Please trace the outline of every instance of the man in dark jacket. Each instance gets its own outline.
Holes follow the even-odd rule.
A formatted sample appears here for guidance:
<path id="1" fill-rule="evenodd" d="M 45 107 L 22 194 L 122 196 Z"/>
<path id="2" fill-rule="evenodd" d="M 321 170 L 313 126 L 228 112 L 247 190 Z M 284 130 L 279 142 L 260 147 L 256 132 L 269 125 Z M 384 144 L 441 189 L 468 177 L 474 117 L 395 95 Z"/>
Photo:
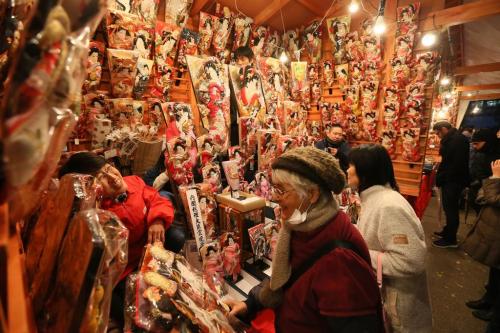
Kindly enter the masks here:
<path id="1" fill-rule="evenodd" d="M 436 186 L 441 188 L 441 195 L 443 208 L 446 218 L 446 225 L 442 231 L 433 233 L 437 236 L 442 238 L 433 242 L 433 246 L 444 248 L 457 248 L 457 243 L 456 236 L 459 225 L 459 202 L 462 191 L 468 185 L 469 175 L 469 140 L 447 121 L 440 121 L 433 126 L 433 130 L 441 138 L 440 149 L 441 162 L 438 169 L 436 177 Z"/>
<path id="2" fill-rule="evenodd" d="M 500 140 L 497 139 L 494 131 L 490 129 L 480 129 L 475 131 L 471 139 L 471 143 L 474 150 L 474 154 L 471 158 L 470 169 L 470 177 L 471 183 L 469 187 L 469 193 L 468 197 L 469 201 L 469 205 L 475 209 L 476 213 L 479 213 L 481 207 L 476 202 L 478 192 L 482 185 L 482 181 L 492 175 L 491 170 L 491 163 L 500 158 Z"/>
<path id="3" fill-rule="evenodd" d="M 348 157 L 347 157 L 351 149 L 349 145 L 344 138 L 344 132 L 342 126 L 338 124 L 332 124 L 330 128 L 326 132 L 326 138 L 322 140 L 317 142 L 315 145 L 316 148 L 320 149 L 332 154 L 339 162 L 341 168 L 346 175 L 348 167 L 349 169 Z"/>

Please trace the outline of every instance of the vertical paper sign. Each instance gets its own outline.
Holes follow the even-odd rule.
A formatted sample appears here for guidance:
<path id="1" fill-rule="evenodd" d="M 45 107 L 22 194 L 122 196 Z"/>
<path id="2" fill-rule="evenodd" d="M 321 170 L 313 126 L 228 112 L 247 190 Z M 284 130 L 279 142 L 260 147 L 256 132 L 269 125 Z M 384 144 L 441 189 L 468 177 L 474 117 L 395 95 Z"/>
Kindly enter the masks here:
<path id="1" fill-rule="evenodd" d="M 188 201 L 189 210 L 191 217 L 191 221 L 193 225 L 193 228 L 198 249 L 200 249 L 206 242 L 206 236 L 199 202 L 197 191 L 195 188 L 186 190 L 186 194 Z"/>

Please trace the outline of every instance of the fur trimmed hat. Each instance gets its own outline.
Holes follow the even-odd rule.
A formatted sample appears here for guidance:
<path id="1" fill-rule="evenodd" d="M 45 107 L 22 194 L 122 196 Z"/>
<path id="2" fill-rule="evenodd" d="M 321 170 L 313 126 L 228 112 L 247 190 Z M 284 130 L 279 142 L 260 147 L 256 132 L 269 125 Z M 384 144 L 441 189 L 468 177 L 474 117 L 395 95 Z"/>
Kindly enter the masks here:
<path id="1" fill-rule="evenodd" d="M 326 190 L 338 194 L 344 189 L 346 182 L 345 174 L 341 169 L 337 160 L 330 154 L 322 150 L 312 147 L 299 147 L 288 151 L 276 159 L 272 164 L 272 169 L 283 169 L 299 175 L 311 181 Z"/>

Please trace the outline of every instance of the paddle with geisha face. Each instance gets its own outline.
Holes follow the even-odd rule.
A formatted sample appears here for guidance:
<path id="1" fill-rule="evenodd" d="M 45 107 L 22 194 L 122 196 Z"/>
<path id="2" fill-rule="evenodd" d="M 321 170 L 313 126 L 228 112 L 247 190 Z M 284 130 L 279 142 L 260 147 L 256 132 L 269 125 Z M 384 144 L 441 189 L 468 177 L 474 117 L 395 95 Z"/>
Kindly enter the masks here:
<path id="1" fill-rule="evenodd" d="M 404 88 L 408 82 L 410 78 L 410 68 L 406 62 L 405 58 L 393 58 L 391 61 L 391 83 L 398 85 L 399 88 Z"/>
<path id="2" fill-rule="evenodd" d="M 104 61 L 104 53 L 105 47 L 104 43 L 96 41 L 91 41 L 89 45 L 89 55 L 87 59 L 86 68 L 87 76 L 83 86 L 84 91 L 88 92 L 97 90 L 99 86 L 101 81 L 103 61 Z"/>
<path id="3" fill-rule="evenodd" d="M 353 114 L 348 114 L 347 117 L 348 126 L 347 130 L 347 134 L 350 140 L 359 140 L 363 137 L 362 132 L 360 129 L 360 126 L 359 121 L 357 116 Z M 325 128 L 325 132 L 329 129 Z"/>
<path id="4" fill-rule="evenodd" d="M 331 124 L 338 124 L 343 128 L 347 128 L 347 119 L 346 114 L 356 114 L 351 111 L 351 109 L 345 104 L 347 103 L 340 103 L 336 102 L 331 104 Z"/>
<path id="5" fill-rule="evenodd" d="M 343 90 L 343 94 L 345 110 L 346 112 L 351 113 L 358 116 L 360 115 L 359 104 L 359 86 L 355 85 L 350 85 L 352 86 L 345 86 Z M 342 121 L 346 121 L 343 118 Z"/>
<path id="6" fill-rule="evenodd" d="M 291 62 L 291 88 L 292 92 L 291 93 L 292 97 L 295 101 L 302 102 L 306 102 L 306 103 L 310 102 L 310 88 L 309 81 L 307 78 L 307 62 Z"/>
<path id="7" fill-rule="evenodd" d="M 396 149 L 397 133 L 399 133 L 395 130 L 383 130 L 381 136 L 381 144 L 388 152 L 391 159 L 395 159 L 396 157 Z"/>
<path id="8" fill-rule="evenodd" d="M 420 128 L 401 128 L 402 148 L 402 159 L 412 162 L 416 162 L 421 159 L 420 148 L 419 141 L 420 143 Z"/>
<path id="9" fill-rule="evenodd" d="M 217 55 L 218 53 L 224 52 L 231 32 L 233 28 L 234 22 L 234 18 L 233 14 L 228 7 L 224 7 L 222 12 L 218 19 L 217 23 L 212 42 L 212 44 Z M 223 60 L 219 58 L 221 61 Z"/>
<path id="10" fill-rule="evenodd" d="M 286 114 L 285 123 L 285 134 L 293 136 L 302 136 L 306 135 L 307 128 L 306 127 L 307 111 L 303 109 L 299 103 L 290 101 L 285 101 L 285 116 Z"/>
<path id="11" fill-rule="evenodd" d="M 256 119 L 263 124 L 265 118 L 266 108 L 260 75 L 257 72 L 253 64 L 245 66 L 229 66 L 229 70 L 231 81 L 238 105 L 239 115 L 243 117 L 250 117 Z"/>
<path id="12" fill-rule="evenodd" d="M 250 43 L 250 44 L 255 56 L 260 56 L 263 52 L 269 35 L 269 31 L 268 28 L 261 26 L 257 26 L 253 28 L 252 33 L 252 37 Z"/>
<path id="13" fill-rule="evenodd" d="M 194 128 L 193 119 L 193 115 L 190 104 L 174 102 L 170 102 L 168 103 L 164 103 L 165 113 L 165 118 L 167 125 L 167 133 L 166 131 L 167 141 L 175 137 L 179 137 L 185 139 L 190 138 L 191 140 L 195 140 Z"/>
<path id="14" fill-rule="evenodd" d="M 186 56 L 188 55 L 192 56 L 197 55 L 198 51 L 198 46 L 200 39 L 199 33 L 193 31 L 188 29 L 184 28 L 181 33 L 181 37 L 180 37 L 178 54 L 177 61 L 181 68 L 186 68 L 187 66 Z"/>
<path id="15" fill-rule="evenodd" d="M 334 73 L 333 64 L 331 60 L 325 60 L 324 62 L 323 60 L 322 72 L 322 76 L 323 80 L 328 87 L 332 87 L 334 84 Z"/>
<path id="16" fill-rule="evenodd" d="M 189 18 L 189 13 L 193 3 L 193 0 L 165 0 L 165 22 L 172 22 L 179 27 L 183 28 L 187 22 Z"/>
<path id="17" fill-rule="evenodd" d="M 364 49 L 363 44 L 361 40 L 357 31 L 354 31 L 347 34 L 345 38 L 345 42 L 346 60 L 350 62 L 360 62 L 364 60 Z"/>
<path id="18" fill-rule="evenodd" d="M 332 115 L 331 112 L 331 107 L 330 103 L 326 102 L 319 102 L 318 106 L 320 111 L 321 121 L 324 130 L 327 125 L 331 124 Z"/>
<path id="19" fill-rule="evenodd" d="M 220 193 L 222 190 L 221 172 L 220 167 L 217 163 L 212 162 L 208 163 L 202 167 L 201 171 L 204 182 L 210 185 L 210 190 L 212 194 Z"/>
<path id="20" fill-rule="evenodd" d="M 310 62 L 314 63 L 318 63 L 321 59 L 322 53 L 322 28 L 320 20 L 315 20 L 309 24 L 304 30 L 302 34 L 302 46 L 306 49 Z"/>
<path id="21" fill-rule="evenodd" d="M 420 4 L 421 3 L 417 2 L 404 7 L 397 7 L 397 28 L 396 35 L 401 36 L 413 33 L 417 30 L 418 26 L 417 22 L 420 8 Z"/>
<path id="22" fill-rule="evenodd" d="M 256 62 L 259 75 L 260 73 L 264 96 L 266 107 L 267 105 L 267 111 L 266 118 L 264 122 L 265 124 L 269 121 L 273 121 L 277 118 L 279 125 L 274 127 L 278 129 L 284 128 L 284 117 L 283 104 L 285 97 L 285 82 L 283 66 L 279 60 L 275 58 L 265 57 L 258 57 Z"/>
<path id="23" fill-rule="evenodd" d="M 208 54 L 210 48 L 212 44 L 213 37 L 215 33 L 218 20 L 218 17 L 208 14 L 204 12 L 200 12 L 199 30 L 200 40 L 198 47 L 201 54 Z"/>
<path id="24" fill-rule="evenodd" d="M 137 28 L 134 39 L 133 50 L 139 53 L 139 58 L 150 59 L 151 57 L 151 50 L 153 43 L 154 36 L 155 30 L 155 26 L 151 24 L 139 24 L 135 27 Z"/>
<path id="25" fill-rule="evenodd" d="M 266 174 L 270 174 L 270 170 L 272 161 L 277 157 L 278 151 L 278 139 L 280 134 L 276 131 L 258 130 L 257 136 L 258 140 L 258 160 L 259 170 L 266 173 Z"/>
<path id="26" fill-rule="evenodd" d="M 416 56 L 416 60 L 413 66 L 412 71 L 412 77 L 414 81 L 419 82 L 423 82 L 427 84 L 432 83 L 436 67 L 435 64 L 437 56 L 437 52 L 427 52 L 421 53 Z"/>
<path id="27" fill-rule="evenodd" d="M 158 7 L 160 0 L 140 0 L 142 1 L 137 1 L 133 3 L 132 12 L 140 17 L 144 22 L 152 23 L 156 22 Z"/>
<path id="28" fill-rule="evenodd" d="M 110 78 L 112 89 L 112 93 L 114 97 L 132 97 L 132 93 L 134 84 L 134 80 L 136 72 L 137 58 L 137 52 L 132 51 L 108 49 L 108 61 L 110 74 Z"/>
<path id="29" fill-rule="evenodd" d="M 307 125 L 308 129 L 308 136 L 311 137 L 312 142 L 311 143 L 313 144 L 321 140 L 322 136 L 322 129 L 320 121 L 314 120 L 310 120 L 312 121 L 308 121 Z"/>
<path id="30" fill-rule="evenodd" d="M 364 51 L 364 60 L 368 62 L 373 62 L 380 63 L 382 60 L 381 51 L 380 38 L 376 36 L 372 36 L 368 35 L 369 36 L 362 36 L 361 39 L 363 45 Z"/>
<path id="31" fill-rule="evenodd" d="M 342 87 L 348 84 L 349 74 L 349 64 L 345 63 L 347 64 L 337 65 L 336 65 L 334 70 L 335 72 L 335 76 L 338 84 Z"/>
<path id="32" fill-rule="evenodd" d="M 216 147 L 222 151 L 226 151 L 228 147 L 228 135 L 229 131 L 228 126 L 230 122 L 229 102 L 230 92 L 227 65 L 222 64 L 216 57 L 210 57 L 202 59 L 190 56 L 186 56 L 191 79 L 197 100 L 201 123 L 204 133 L 209 133 L 214 140 Z"/>
<path id="33" fill-rule="evenodd" d="M 401 98 L 398 87 L 396 85 L 392 85 L 384 88 L 384 129 L 388 131 L 399 131 L 399 120 L 400 112 Z"/>
<path id="34" fill-rule="evenodd" d="M 109 10 L 106 16 L 106 22 L 108 42 L 108 47 L 125 50 L 132 50 L 136 30 L 136 25 L 140 24 L 140 20 L 138 16 L 124 12 L 119 11 L 115 11 Z"/>
<path id="35" fill-rule="evenodd" d="M 157 21 L 155 28 L 155 56 L 156 70 L 154 76 L 154 82 L 152 95 L 159 98 L 164 98 L 168 96 L 168 92 L 170 88 L 174 65 L 177 53 L 178 40 L 180 39 L 181 29 L 172 23 Z"/>
<path id="36" fill-rule="evenodd" d="M 299 32 L 296 28 L 295 30 L 287 30 L 283 36 L 283 45 L 288 52 L 288 57 L 293 61 L 300 61 L 300 49 L 299 44 L 300 46 L 299 37 Z"/>
<path id="37" fill-rule="evenodd" d="M 249 42 L 252 28 L 253 19 L 248 17 L 236 17 L 234 24 L 233 41 L 233 52 L 238 48 L 243 46 L 247 46 Z"/>
<path id="38" fill-rule="evenodd" d="M 411 84 L 406 87 L 406 93 L 407 91 L 405 102 L 404 102 L 406 122 L 407 127 L 421 127 L 422 123 L 422 118 L 424 109 L 425 97 L 425 84 L 420 82 L 416 82 Z"/>
<path id="39" fill-rule="evenodd" d="M 350 23 L 351 19 L 350 16 L 343 16 L 339 17 L 335 17 L 331 18 L 326 21 L 328 29 L 329 37 L 332 42 L 333 46 L 333 55 L 335 59 L 335 64 L 341 64 L 347 61 L 345 44 L 346 42 L 346 37 L 350 30 Z"/>
<path id="40" fill-rule="evenodd" d="M 263 55 L 266 57 L 271 57 L 278 58 L 279 56 L 280 49 L 281 45 L 281 38 L 280 34 L 276 31 L 275 30 L 272 34 L 270 33 L 264 47 Z"/>
<path id="41" fill-rule="evenodd" d="M 192 184 L 193 180 L 193 175 L 192 170 L 193 166 L 192 159 L 189 153 L 189 150 L 191 146 L 191 141 L 178 138 L 173 138 L 167 142 L 167 158 L 166 165 L 168 169 L 169 174 L 171 178 L 177 186 L 186 185 Z"/>
<path id="42" fill-rule="evenodd" d="M 365 80 L 364 73 L 364 62 L 350 62 L 349 65 L 350 77 L 350 81 L 352 85 L 359 85 L 361 81 Z"/>
<path id="43" fill-rule="evenodd" d="M 239 141 L 242 148 L 246 155 L 250 157 L 253 157 L 257 151 L 258 142 L 257 133 L 259 126 L 256 122 L 256 120 L 248 117 L 240 117 L 238 122 L 239 134 Z M 254 171 L 254 164 L 253 160 L 250 160 L 250 169 Z"/>

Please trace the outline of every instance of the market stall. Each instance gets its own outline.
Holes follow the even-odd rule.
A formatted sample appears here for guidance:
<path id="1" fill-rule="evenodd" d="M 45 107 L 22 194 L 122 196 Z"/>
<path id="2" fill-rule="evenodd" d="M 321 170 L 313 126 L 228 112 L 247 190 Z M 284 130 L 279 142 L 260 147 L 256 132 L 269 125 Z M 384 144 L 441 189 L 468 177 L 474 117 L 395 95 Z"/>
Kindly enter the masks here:
<path id="1" fill-rule="evenodd" d="M 280 226 L 280 208 L 273 200 L 271 165 L 273 160 L 294 147 L 315 146 L 330 128 L 340 125 L 350 146 L 379 142 L 389 152 L 401 193 L 413 198 L 421 210 L 430 193 L 432 176 L 423 177 L 424 164 L 439 144 L 429 132 L 433 121 L 456 118 L 459 94 L 443 81 L 451 75 L 450 52 L 429 39 L 441 39 L 446 27 L 481 16 L 462 18 L 458 7 L 447 13 L 443 1 L 381 1 L 375 5 L 367 1 L 256 1 L 249 3 L 198 0 L 84 1 L 37 2 L 25 0 L 0 7 L 3 22 L 1 36 L 8 47 L 1 49 L 2 147 L 0 238 L 0 322 L 7 331 L 18 331 L 105 332 L 109 317 L 111 294 L 126 266 L 129 231 L 115 215 L 100 209 L 102 202 L 94 177 L 69 174 L 56 181 L 58 167 L 78 151 L 91 151 L 102 156 L 124 175 L 144 176 L 159 160 L 162 168 L 154 177 L 167 183 L 177 210 L 176 221 L 184 226 L 189 239 L 182 255 L 165 250 L 160 244 L 148 245 L 138 270 L 126 282 L 125 331 L 169 332 L 173 331 L 232 332 L 225 298 L 245 299 L 251 288 L 270 276 Z M 355 224 L 360 210 L 359 195 L 348 187 L 336 199 Z M 244 65 L 234 57 L 245 46 L 254 56 Z M 490 12 L 500 9 L 491 4 Z"/>

